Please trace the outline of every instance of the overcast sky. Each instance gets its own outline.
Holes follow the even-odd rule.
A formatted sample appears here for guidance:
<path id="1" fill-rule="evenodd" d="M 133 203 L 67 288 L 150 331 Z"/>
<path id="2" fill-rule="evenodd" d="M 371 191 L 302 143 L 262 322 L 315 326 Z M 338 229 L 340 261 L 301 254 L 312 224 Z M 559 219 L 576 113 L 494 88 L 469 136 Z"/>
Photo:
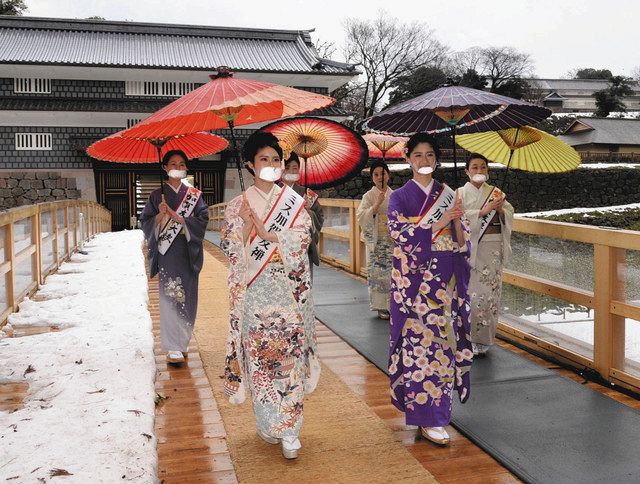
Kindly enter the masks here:
<path id="1" fill-rule="evenodd" d="M 372 0 L 166 0 L 26 0 L 29 16 L 80 18 L 96 15 L 113 20 L 285 29 L 316 29 L 312 37 L 342 45 L 344 37 L 343 21 L 348 17 L 375 18 L 380 9 L 386 9 L 388 15 L 406 22 L 416 20 L 434 29 L 439 40 L 455 50 L 463 50 L 471 46 L 508 45 L 532 55 L 537 77 L 559 77 L 576 67 L 610 68 L 614 74 L 631 75 L 635 67 L 640 66 L 640 26 L 640 0 L 502 0 L 457 0 L 453 1 L 411 0 L 382 1 Z"/>

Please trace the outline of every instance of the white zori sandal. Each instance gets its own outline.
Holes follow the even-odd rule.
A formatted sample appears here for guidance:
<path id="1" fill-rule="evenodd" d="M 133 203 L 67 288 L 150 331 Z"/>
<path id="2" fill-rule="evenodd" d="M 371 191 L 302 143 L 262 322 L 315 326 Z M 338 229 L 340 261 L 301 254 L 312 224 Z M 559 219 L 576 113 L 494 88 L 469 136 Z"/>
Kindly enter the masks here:
<path id="1" fill-rule="evenodd" d="M 178 351 L 169 351 L 166 356 L 166 360 L 168 363 L 177 364 L 184 363 L 185 359 L 182 352 Z"/>
<path id="2" fill-rule="evenodd" d="M 282 450 L 283 456 L 287 459 L 296 459 L 298 455 L 298 451 L 301 447 L 301 443 L 297 437 L 285 437 L 281 440 L 282 446 Z"/>
<path id="3" fill-rule="evenodd" d="M 446 445 L 450 442 L 450 438 L 444 427 L 420 427 L 421 434 L 424 438 L 433 442 L 440 445 Z"/>

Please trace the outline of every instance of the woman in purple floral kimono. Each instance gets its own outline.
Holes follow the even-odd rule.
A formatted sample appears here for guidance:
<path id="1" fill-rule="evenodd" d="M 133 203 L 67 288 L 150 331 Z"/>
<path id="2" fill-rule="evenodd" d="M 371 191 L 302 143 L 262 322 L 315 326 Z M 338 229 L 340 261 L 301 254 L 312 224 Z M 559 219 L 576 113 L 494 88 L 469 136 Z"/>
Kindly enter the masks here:
<path id="1" fill-rule="evenodd" d="M 469 398 L 469 371 L 473 356 L 469 339 L 469 303 L 467 289 L 470 273 L 468 255 L 470 251 L 469 236 L 460 201 L 453 190 L 431 177 L 437 165 L 439 150 L 435 140 L 425 133 L 417 133 L 408 140 L 405 152 L 413 172 L 413 179 L 391 194 L 388 210 L 390 236 L 394 242 L 391 293 L 391 311 L 389 366 L 392 403 L 406 415 L 406 424 L 419 426 L 423 437 L 440 444 L 448 444 L 449 437 L 444 427 L 450 422 L 454 388 L 463 403 Z"/>
<path id="2" fill-rule="evenodd" d="M 303 422 L 304 394 L 313 391 L 318 382 L 320 370 L 316 347 L 315 325 L 311 295 L 308 250 L 310 239 L 311 219 L 305 207 L 305 200 L 287 185 L 281 187 L 274 183 L 282 176 L 282 150 L 273 134 L 258 131 L 249 137 L 243 148 L 243 156 L 249 170 L 256 175 L 254 185 L 228 203 L 221 235 L 222 247 L 230 261 L 229 283 L 230 303 L 230 319 L 225 368 L 225 389 L 232 403 L 241 404 L 248 394 L 252 401 L 258 435 L 268 443 L 281 444 L 284 458 L 295 458 L 301 446 L 298 436 Z"/>
<path id="3" fill-rule="evenodd" d="M 161 343 L 163 350 L 167 352 L 167 362 L 174 364 L 181 364 L 187 351 L 196 318 L 198 295 L 198 278 L 203 262 L 203 240 L 208 222 L 208 208 L 199 190 L 182 182 L 187 175 L 186 169 L 187 157 L 182 151 L 169 151 L 164 155 L 162 165 L 169 178 L 164 187 L 164 196 L 159 188 L 152 192 L 140 216 L 140 220 L 147 242 L 151 278 L 159 273 L 159 292 Z"/>

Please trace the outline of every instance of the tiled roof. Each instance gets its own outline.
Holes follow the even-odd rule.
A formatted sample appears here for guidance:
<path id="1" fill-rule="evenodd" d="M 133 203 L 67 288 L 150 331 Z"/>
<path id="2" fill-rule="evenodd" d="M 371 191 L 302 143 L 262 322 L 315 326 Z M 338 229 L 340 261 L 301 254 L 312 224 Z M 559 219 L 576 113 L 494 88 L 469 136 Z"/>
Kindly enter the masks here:
<path id="1" fill-rule="evenodd" d="M 565 91 L 569 90 L 590 91 L 596 91 L 608 88 L 609 86 L 609 81 L 605 79 L 543 79 L 533 78 L 526 80 L 543 90 L 554 91 Z M 637 94 L 640 93 L 640 85 L 637 83 L 632 83 L 631 87 Z"/>
<path id="2" fill-rule="evenodd" d="M 611 118 L 579 118 L 567 129 L 570 130 L 577 123 L 588 126 L 593 129 L 570 133 L 559 136 L 560 139 L 572 146 L 576 146 L 588 144 L 640 145 L 640 120 Z"/>
<path id="3" fill-rule="evenodd" d="M 344 75 L 356 75 L 355 66 L 318 58 L 312 46 L 309 31 L 299 31 L 156 24 L 91 20 L 56 19 L 0 16 L 0 63 L 17 63 L 63 65 L 80 65 L 110 67 L 170 68 L 211 70 L 218 66 L 227 66 L 236 71 L 310 73 Z"/>

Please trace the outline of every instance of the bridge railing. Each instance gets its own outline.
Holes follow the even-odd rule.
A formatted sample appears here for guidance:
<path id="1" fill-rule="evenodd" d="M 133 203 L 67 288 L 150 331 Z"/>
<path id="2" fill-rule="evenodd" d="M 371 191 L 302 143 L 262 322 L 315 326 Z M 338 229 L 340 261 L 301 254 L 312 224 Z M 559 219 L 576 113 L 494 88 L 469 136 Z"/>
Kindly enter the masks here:
<path id="1" fill-rule="evenodd" d="M 579 368 L 591 368 L 609 381 L 636 390 L 640 390 L 640 232 L 608 229 L 589 226 L 521 218 L 516 218 L 512 238 L 513 256 L 503 273 L 503 292 L 501 301 L 485 301 L 487 310 L 500 312 L 499 336 Z M 326 217 L 320 240 L 320 253 L 323 260 L 353 273 L 366 276 L 366 254 L 355 215 L 359 201 L 342 199 L 320 199 Z"/>
<path id="2" fill-rule="evenodd" d="M 513 257 L 502 274 L 503 288 L 501 301 L 485 301 L 487 310 L 499 312 L 498 333 L 501 337 L 576 367 L 593 369 L 609 382 L 640 391 L 640 232 L 522 218 L 515 218 L 512 239 Z M 366 276 L 366 252 L 355 216 L 360 201 L 343 199 L 321 199 L 325 220 L 320 239 L 320 254 L 324 261 L 355 274 Z M 210 230 L 219 230 L 224 214 L 225 203 L 210 207 Z M 477 302 L 472 295 L 472 303 Z"/>
<path id="3" fill-rule="evenodd" d="M 25 297 L 33 294 L 49 274 L 53 272 L 91 237 L 97 233 L 111 231 L 111 214 L 107 209 L 95 202 L 79 200 L 63 200 L 13 208 L 0 213 L 0 327 L 5 323 L 8 315 L 17 309 L 19 302 Z"/>

